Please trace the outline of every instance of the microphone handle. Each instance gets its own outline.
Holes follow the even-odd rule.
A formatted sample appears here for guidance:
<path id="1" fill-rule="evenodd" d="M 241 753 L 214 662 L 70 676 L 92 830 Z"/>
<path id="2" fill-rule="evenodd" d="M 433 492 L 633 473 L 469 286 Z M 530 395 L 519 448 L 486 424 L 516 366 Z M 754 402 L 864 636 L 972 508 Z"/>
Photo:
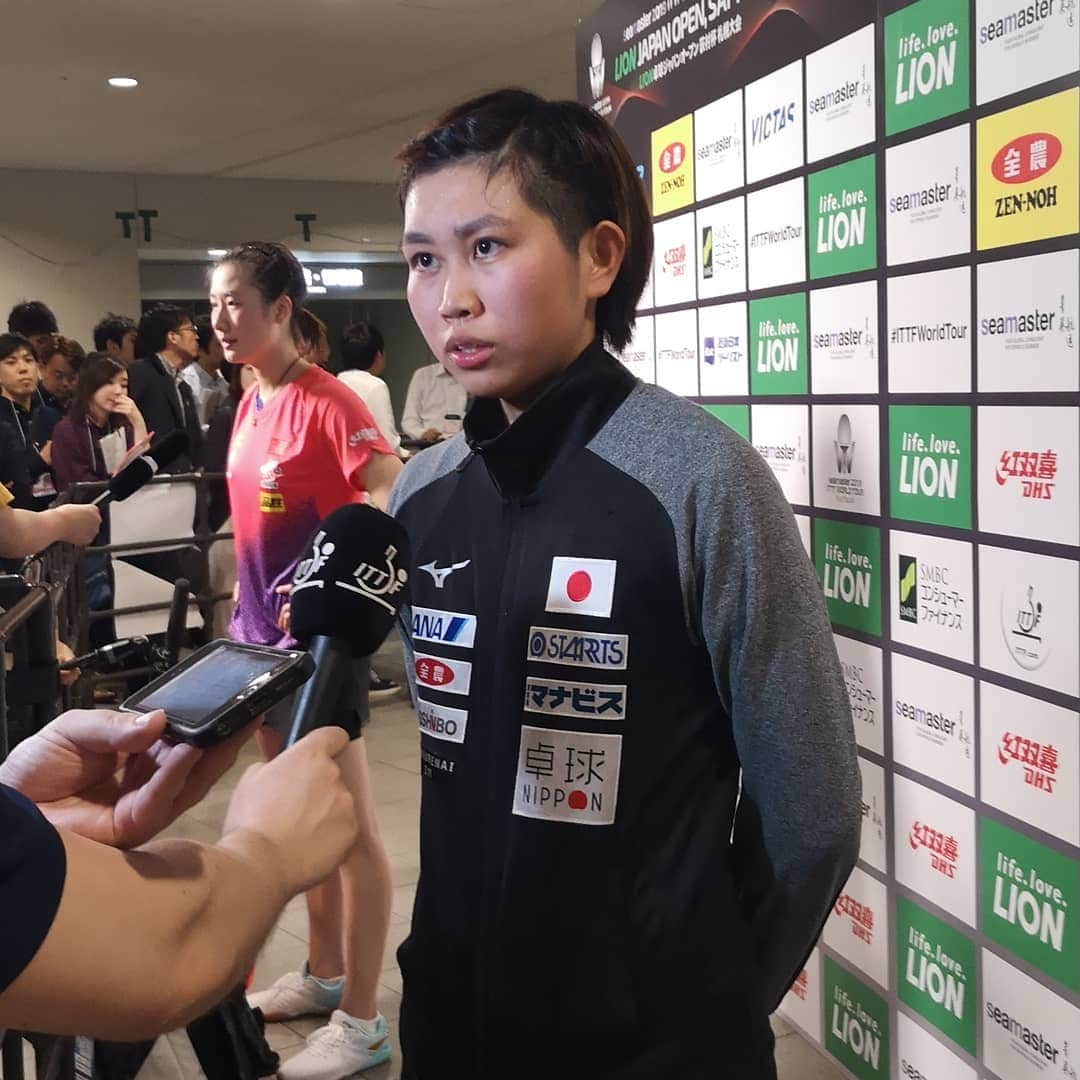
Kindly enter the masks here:
<path id="1" fill-rule="evenodd" d="M 341 639 L 314 635 L 308 650 L 315 663 L 315 671 L 297 692 L 285 745 L 287 749 L 309 732 L 319 727 L 338 726 L 346 730 L 353 739 L 359 734 L 358 721 L 351 707 L 353 700 L 352 690 L 355 682 L 354 659 L 348 643 Z"/>

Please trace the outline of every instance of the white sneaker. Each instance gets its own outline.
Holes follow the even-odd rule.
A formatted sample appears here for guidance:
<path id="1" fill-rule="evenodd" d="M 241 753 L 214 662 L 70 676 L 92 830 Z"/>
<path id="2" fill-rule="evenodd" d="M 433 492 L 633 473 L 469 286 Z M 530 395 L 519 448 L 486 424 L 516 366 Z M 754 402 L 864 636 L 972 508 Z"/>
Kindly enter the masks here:
<path id="1" fill-rule="evenodd" d="M 334 989 L 327 990 L 309 974 L 306 961 L 301 970 L 287 973 L 274 982 L 269 988 L 248 995 L 247 1000 L 251 1008 L 259 1008 L 267 1022 L 279 1022 L 306 1016 L 329 1016 L 340 1003 L 344 986 L 344 975 L 334 981 Z"/>
<path id="2" fill-rule="evenodd" d="M 365 1070 L 388 1061 L 391 1055 L 391 1045 L 387 1021 L 378 1013 L 373 1024 L 356 1020 L 340 1010 L 334 1010 L 329 1023 L 309 1035 L 304 1050 L 280 1066 L 278 1073 L 279 1080 L 346 1080 Z"/>

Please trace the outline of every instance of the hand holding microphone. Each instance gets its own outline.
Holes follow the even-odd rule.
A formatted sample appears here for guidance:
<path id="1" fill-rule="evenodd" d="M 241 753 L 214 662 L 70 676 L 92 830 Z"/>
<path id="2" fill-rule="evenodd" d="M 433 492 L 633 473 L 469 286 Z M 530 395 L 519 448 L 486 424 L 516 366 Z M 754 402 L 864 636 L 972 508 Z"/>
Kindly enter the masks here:
<path id="1" fill-rule="evenodd" d="M 412 561 L 407 537 L 399 522 L 369 505 L 351 504 L 334 511 L 319 525 L 307 555 L 297 566 L 290 598 L 291 634 L 308 649 L 317 666 L 314 674 L 298 692 L 286 745 L 290 746 L 312 729 L 345 723 L 343 691 L 353 683 L 353 660 L 372 655 L 387 636 L 400 609 L 407 598 L 408 568 Z"/>

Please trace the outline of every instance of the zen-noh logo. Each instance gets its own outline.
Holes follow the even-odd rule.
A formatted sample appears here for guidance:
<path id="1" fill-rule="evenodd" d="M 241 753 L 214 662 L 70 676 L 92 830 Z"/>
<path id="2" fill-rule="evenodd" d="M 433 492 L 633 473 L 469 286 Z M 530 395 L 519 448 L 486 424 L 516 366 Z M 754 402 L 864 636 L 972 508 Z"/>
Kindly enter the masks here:
<path id="1" fill-rule="evenodd" d="M 991 171 L 994 178 L 1003 183 L 1022 184 L 1031 182 L 1050 172 L 1062 157 L 1062 143 L 1056 135 L 1048 132 L 1033 132 L 1014 138 L 999 149 L 991 162 Z"/>
<path id="2" fill-rule="evenodd" d="M 677 141 L 665 147 L 659 154 L 658 163 L 660 170 L 666 174 L 670 174 L 681 167 L 686 157 L 686 148 L 683 142 Z"/>

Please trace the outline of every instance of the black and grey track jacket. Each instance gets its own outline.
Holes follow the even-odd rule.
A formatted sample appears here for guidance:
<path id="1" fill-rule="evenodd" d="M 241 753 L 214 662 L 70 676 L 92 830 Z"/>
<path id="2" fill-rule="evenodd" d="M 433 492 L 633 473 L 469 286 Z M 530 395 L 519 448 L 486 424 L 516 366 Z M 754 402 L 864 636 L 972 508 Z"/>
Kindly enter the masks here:
<path id="1" fill-rule="evenodd" d="M 747 443 L 695 405 L 637 381 L 598 344 L 591 347 L 510 427 L 496 400 L 476 400 L 460 436 L 418 455 L 401 474 L 390 503 L 413 543 L 411 606 L 402 615 L 422 742 L 421 870 L 410 936 L 398 952 L 404 979 L 401 1031 L 406 1078 L 457 1078 L 772 1077 L 769 1015 L 799 970 L 856 858 L 860 828 L 860 780 L 848 700 L 820 591 L 791 512 L 768 467 Z"/>

